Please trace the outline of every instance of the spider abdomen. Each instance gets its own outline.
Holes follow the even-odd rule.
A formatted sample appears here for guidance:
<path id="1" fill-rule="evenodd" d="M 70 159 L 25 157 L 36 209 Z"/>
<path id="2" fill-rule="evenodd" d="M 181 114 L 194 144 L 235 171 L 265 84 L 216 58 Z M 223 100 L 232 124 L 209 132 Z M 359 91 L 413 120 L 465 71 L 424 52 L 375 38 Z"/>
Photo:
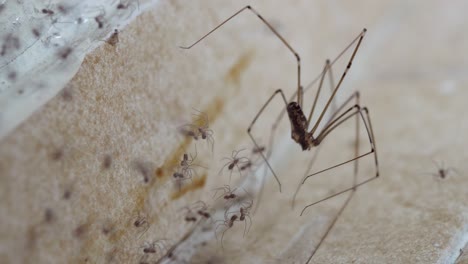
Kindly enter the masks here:
<path id="1" fill-rule="evenodd" d="M 288 104 L 287 109 L 288 114 L 291 125 L 291 136 L 294 141 L 301 145 L 302 150 L 308 150 L 310 147 L 310 136 L 307 130 L 307 120 L 301 108 L 297 102 L 292 102 Z"/>

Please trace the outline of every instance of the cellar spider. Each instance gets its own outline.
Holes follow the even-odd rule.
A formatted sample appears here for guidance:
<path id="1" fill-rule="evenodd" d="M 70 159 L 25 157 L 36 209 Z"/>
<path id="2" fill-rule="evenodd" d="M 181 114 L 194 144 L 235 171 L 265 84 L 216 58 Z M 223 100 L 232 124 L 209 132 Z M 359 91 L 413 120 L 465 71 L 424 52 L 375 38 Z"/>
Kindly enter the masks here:
<path id="1" fill-rule="evenodd" d="M 261 108 L 252 121 L 247 130 L 249 136 L 257 149 L 261 149 L 251 132 L 253 126 L 269 104 L 277 95 L 281 95 L 281 98 L 284 102 L 291 126 L 291 136 L 294 141 L 301 146 L 303 151 L 310 150 L 315 147 L 319 147 L 325 138 L 334 130 L 350 118 L 356 116 L 357 125 L 360 117 L 364 123 L 371 147 L 369 151 L 363 154 L 358 154 L 358 144 L 354 145 L 357 154 L 354 158 L 305 176 L 302 181 L 303 185 L 308 178 L 345 164 L 355 161 L 367 155 L 374 154 L 376 172 L 376 176 L 355 184 L 351 187 L 329 196 L 321 200 L 307 206 L 308 207 L 348 191 L 354 190 L 359 186 L 371 181 L 379 176 L 378 163 L 375 142 L 368 109 L 359 105 L 359 92 L 355 92 L 342 104 L 338 108 L 326 122 L 324 117 L 351 66 L 357 52 L 366 33 L 366 28 L 341 52 L 335 60 L 331 62 L 327 60 L 320 76 L 320 82 L 318 90 L 308 117 L 304 113 L 302 108 L 303 104 L 304 89 L 301 84 L 301 75 L 300 56 L 280 34 L 254 9 L 250 6 L 246 6 L 235 13 L 192 44 L 188 46 L 181 46 L 182 49 L 189 49 L 196 45 L 233 18 L 242 12 L 248 10 L 258 17 L 286 47 L 293 55 L 297 62 L 297 84 L 296 101 L 288 101 L 282 89 L 276 90 Z M 347 65 L 339 81 L 334 88 L 331 95 L 315 123 L 311 124 L 311 121 L 322 86 L 324 78 L 329 73 L 331 66 L 352 46 L 357 42 Z M 268 160 L 263 152 L 258 153 L 262 156 L 277 182 L 281 193 L 281 182 L 276 174 L 269 164 Z M 282 113 L 272 127 L 273 133 L 282 115 Z M 354 99 L 355 105 L 345 108 Z M 322 128 L 318 130 L 320 124 L 325 124 Z M 358 133 L 356 133 L 356 142 L 358 142 Z M 312 124 L 312 129 L 308 129 Z M 359 125 L 356 130 L 358 132 Z"/>
<path id="2" fill-rule="evenodd" d="M 153 254 L 161 252 L 162 253 L 166 251 L 167 251 L 167 247 L 168 239 L 159 239 L 152 242 L 145 242 L 143 246 L 139 247 L 142 248 L 143 248 L 143 253 L 148 254 Z"/>
<path id="3" fill-rule="evenodd" d="M 142 228 L 142 231 L 140 231 L 140 236 L 139 234 L 138 239 L 139 239 L 147 232 L 150 227 L 150 224 L 149 224 L 147 215 L 143 214 L 140 212 L 138 212 L 137 218 L 133 223 L 134 226 L 138 229 Z"/>
<path id="4" fill-rule="evenodd" d="M 228 210 L 231 208 L 228 208 L 224 214 L 224 220 L 219 220 L 214 223 L 219 222 L 215 229 L 215 236 L 218 240 L 217 232 L 219 227 L 224 227 L 221 237 L 221 245 L 224 249 L 223 241 L 224 235 L 226 231 L 233 227 L 235 222 L 244 222 L 244 230 L 243 237 L 249 232 L 252 222 L 250 215 L 250 210 L 252 207 L 253 203 L 250 199 L 250 202 L 239 204 L 239 207 L 232 211 Z"/>
<path id="5" fill-rule="evenodd" d="M 258 119 L 275 97 L 280 95 L 285 107 L 272 126 L 270 141 L 283 115 L 287 112 L 291 127 L 291 137 L 304 151 L 316 148 L 314 155 L 300 183 L 294 196 L 293 201 L 300 188 L 309 178 L 338 167 L 353 162 L 354 164 L 354 179 L 352 187 L 337 192 L 308 205 L 302 210 L 301 216 L 307 208 L 346 192 L 352 191 L 344 204 L 321 239 L 319 246 L 313 251 L 311 259 L 352 197 L 357 187 L 365 184 L 379 177 L 378 161 L 374 136 L 368 109 L 361 106 L 359 100 L 360 96 L 359 92 L 355 92 L 333 111 L 334 99 L 344 80 L 350 68 L 365 35 L 367 30 L 363 29 L 359 34 L 333 61 L 327 60 L 320 75 L 309 85 L 304 89 L 301 83 L 301 69 L 300 56 L 284 38 L 257 11 L 250 6 L 245 6 L 189 46 L 179 47 L 183 49 L 190 49 L 235 17 L 247 9 L 259 18 L 293 55 L 297 64 L 297 90 L 288 102 L 282 89 L 276 90 L 268 99 L 255 116 L 247 130 L 249 136 L 257 149 L 260 148 L 251 131 Z M 354 151 L 354 158 L 340 162 L 332 166 L 310 174 L 309 171 L 322 143 L 332 131 L 353 117 L 356 121 L 356 133 Z M 330 96 L 315 122 L 311 122 L 326 74 L 332 79 L 331 67 L 346 51 L 355 45 L 346 67 L 339 80 L 333 88 Z M 358 159 L 372 154 L 374 155 L 375 169 L 375 176 L 359 182 L 357 181 L 358 165 Z M 316 81 L 320 81 L 309 115 L 305 115 L 303 109 L 303 100 L 304 94 Z M 370 145 L 370 150 L 364 153 L 359 153 L 359 130 L 361 121 L 364 125 Z M 276 181 L 281 192 L 281 182 L 269 163 L 267 158 L 271 152 L 271 145 L 267 154 L 260 153 Z M 333 112 L 329 118 L 325 118 L 325 114 L 329 108 Z M 231 223 L 228 218 L 227 225 Z M 353 101 L 354 105 L 350 106 Z"/>
<path id="6" fill-rule="evenodd" d="M 235 188 L 231 189 L 230 185 L 224 185 L 223 187 L 219 187 L 212 190 L 216 192 L 214 193 L 213 198 L 218 194 L 218 192 L 222 191 L 223 193 L 216 198 L 214 199 L 218 200 L 222 197 L 224 199 L 226 207 L 230 208 L 231 207 L 236 204 L 238 204 L 238 206 L 248 207 L 252 207 L 253 202 L 250 198 L 250 194 L 242 187 L 239 187 L 242 189 L 243 193 L 244 194 L 240 194 L 239 188 Z M 248 197 L 248 199 L 245 198 Z"/>
<path id="7" fill-rule="evenodd" d="M 432 160 L 432 161 L 434 165 L 437 169 L 437 172 L 426 173 L 424 174 L 429 174 L 437 178 L 442 179 L 442 180 L 447 178 L 449 175 L 450 174 L 454 173 L 458 175 L 460 175 L 459 174 L 458 170 L 452 167 L 446 167 L 444 161 L 441 161 L 440 163 L 435 160 Z"/>
<path id="8" fill-rule="evenodd" d="M 227 160 L 227 164 L 226 162 L 221 169 L 218 174 L 219 176 L 223 171 L 226 166 L 227 166 L 230 173 L 229 178 L 229 182 L 231 179 L 231 177 L 234 170 L 236 168 L 240 176 L 242 175 L 241 171 L 246 170 L 245 165 L 247 165 L 247 163 L 251 163 L 249 159 L 245 157 L 238 157 L 239 153 L 243 151 L 245 149 L 240 149 L 242 150 L 233 150 L 231 156 L 232 157 L 225 157 L 221 160 Z M 245 169 L 240 169 L 243 168 Z"/>
<path id="9" fill-rule="evenodd" d="M 193 167 L 199 167 L 207 169 L 207 168 L 201 165 L 194 163 L 197 157 L 197 150 L 195 145 L 195 155 L 184 153 L 181 161 L 179 167 L 182 174 L 183 175 L 187 178 L 191 179 L 194 175 L 198 175 Z"/>
<path id="10" fill-rule="evenodd" d="M 190 206 L 191 207 L 187 206 L 183 207 L 182 210 L 185 210 L 185 214 L 184 219 L 187 222 L 197 222 L 199 218 L 198 219 L 199 215 L 201 219 L 210 219 L 211 217 L 210 210 L 206 203 L 202 201 L 198 201 L 194 203 Z"/>
<path id="11" fill-rule="evenodd" d="M 214 132 L 209 127 L 209 120 L 207 114 L 195 109 L 194 110 L 199 114 L 193 114 L 196 118 L 194 123 L 190 124 L 186 124 L 178 128 L 179 132 L 183 135 L 188 137 L 192 137 L 194 140 L 198 140 L 200 137 L 202 140 L 206 140 L 207 144 L 211 147 L 212 153 L 214 149 L 214 140 L 213 136 Z"/>

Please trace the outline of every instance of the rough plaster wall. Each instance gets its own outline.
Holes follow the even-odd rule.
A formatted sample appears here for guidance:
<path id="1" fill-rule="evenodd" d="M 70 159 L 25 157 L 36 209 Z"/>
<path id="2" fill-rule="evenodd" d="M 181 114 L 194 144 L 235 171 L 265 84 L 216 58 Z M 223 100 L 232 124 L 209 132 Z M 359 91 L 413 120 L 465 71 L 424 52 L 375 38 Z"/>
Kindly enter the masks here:
<path id="1" fill-rule="evenodd" d="M 118 46 L 103 45 L 87 57 L 78 73 L 64 90 L 0 143 L 1 202 L 0 213 L 0 263 L 55 263 L 72 262 L 107 263 L 134 263 L 141 260 L 143 242 L 164 238 L 175 242 L 192 228 L 184 222 L 180 208 L 200 199 L 213 203 L 211 189 L 227 183 L 228 175 L 218 175 L 222 157 L 229 156 L 232 150 L 251 146 L 245 130 L 262 104 L 275 89 L 282 87 L 289 96 L 295 89 L 295 69 L 293 57 L 251 14 L 243 14 L 234 22 L 190 51 L 181 50 L 177 47 L 191 42 L 248 2 L 206 1 L 200 3 L 181 1 L 162 1 L 157 9 L 144 14 L 122 31 Z M 468 44 L 466 33 L 468 25 L 463 15 L 466 5 L 463 1 L 445 4 L 436 1 L 420 3 L 362 1 L 358 3 L 295 1 L 285 5 L 281 2 L 248 1 L 276 26 L 301 55 L 304 83 L 310 82 L 320 70 L 326 58 L 333 58 L 366 26 L 368 32 L 339 99 L 342 100 L 354 90 L 361 90 L 361 102 L 370 109 L 379 152 L 381 178 L 359 190 L 312 261 L 318 263 L 453 263 L 466 243 L 468 230 L 465 134 L 468 124 L 463 114 L 465 109 L 467 57 L 464 49 Z M 272 162 L 283 184 L 283 193 L 279 193 L 276 183 L 270 179 L 248 235 L 242 239 L 243 225 L 226 232 L 223 251 L 215 238 L 195 253 L 193 262 L 240 263 L 304 263 L 345 197 L 328 201 L 299 216 L 301 207 L 290 210 L 290 200 L 311 156 L 301 155 L 298 146 L 283 145 L 289 136 L 285 133 L 278 138 L 277 158 Z M 198 160 L 210 170 L 200 170 L 198 178 L 182 190 L 174 187 L 170 178 L 171 168 L 184 149 L 194 152 L 194 142 L 188 142 L 176 133 L 177 126 L 192 119 L 193 108 L 208 112 L 215 137 L 214 153 L 202 142 L 197 143 Z M 351 171 L 344 168 L 314 184 L 305 185 L 297 202 L 303 205 L 344 183 L 341 179 Z M 351 150 L 352 130 L 349 126 L 347 131 L 338 132 L 330 144 L 321 151 L 317 169 L 336 160 L 340 149 Z M 437 171 L 430 159 L 442 160 L 459 172 L 445 180 L 439 180 L 426 173 Z M 145 233 L 132 225 L 139 214 L 146 214 L 151 227 Z M 373 173 L 372 162 L 362 162 L 360 176 L 367 177 Z M 143 176 L 136 167 L 140 162 L 152 172 L 146 184 Z M 55 215 L 49 223 L 45 221 L 44 214 L 49 207 Z M 110 169 L 104 168 L 103 163 L 108 154 L 112 159 Z M 272 111 L 266 118 L 275 116 L 278 111 Z M 311 92 L 307 98 L 309 106 L 313 96 Z M 150 260 L 157 260 L 162 254 L 156 254 Z M 63 199 L 68 190 L 71 198 Z"/>

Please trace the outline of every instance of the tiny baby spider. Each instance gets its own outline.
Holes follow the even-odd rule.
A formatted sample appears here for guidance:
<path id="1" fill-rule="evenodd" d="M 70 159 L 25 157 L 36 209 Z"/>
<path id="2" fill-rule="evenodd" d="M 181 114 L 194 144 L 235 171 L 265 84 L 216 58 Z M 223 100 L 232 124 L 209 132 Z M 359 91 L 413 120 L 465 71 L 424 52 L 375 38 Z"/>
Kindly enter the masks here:
<path id="1" fill-rule="evenodd" d="M 184 153 L 181 161 L 179 167 L 182 174 L 191 179 L 196 173 L 195 169 L 193 168 L 194 166 L 201 167 L 207 169 L 203 166 L 195 163 L 194 162 L 197 157 L 197 150 L 195 145 L 195 155 Z"/>
<path id="2" fill-rule="evenodd" d="M 224 247 L 223 240 L 225 232 L 229 229 L 233 227 L 235 221 L 240 221 L 238 220 L 239 216 L 237 214 L 233 214 L 229 217 L 227 213 L 225 213 L 224 218 L 225 216 L 224 220 L 219 220 L 215 222 L 221 222 L 216 227 L 214 233 L 215 231 L 215 236 L 217 240 L 219 240 L 218 237 L 217 232 L 219 227 L 224 227 L 224 231 L 222 232 L 221 239 L 221 245 L 224 250 Z"/>
<path id="3" fill-rule="evenodd" d="M 197 201 L 190 206 L 186 206 L 181 209 L 186 211 L 184 219 L 187 222 L 196 222 L 199 220 L 199 216 L 203 219 L 207 219 L 211 218 L 211 213 L 210 215 L 209 209 L 205 202 L 201 201 Z"/>
<path id="4" fill-rule="evenodd" d="M 244 231 L 243 236 L 245 237 L 246 233 L 248 233 L 250 229 L 252 222 L 250 215 L 250 210 L 252 207 L 253 203 L 251 200 L 249 203 L 238 206 L 235 210 L 230 211 L 230 208 L 227 209 L 224 215 L 224 220 L 219 220 L 214 223 L 219 222 L 215 229 L 215 236 L 218 241 L 218 237 L 217 232 L 219 227 L 224 227 L 221 237 L 221 245 L 224 249 L 223 241 L 224 235 L 227 230 L 233 227 L 234 222 L 244 222 Z M 249 220 L 249 223 L 246 221 Z"/>
<path id="5" fill-rule="evenodd" d="M 219 176 L 227 165 L 228 169 L 229 173 L 230 171 L 229 179 L 229 183 L 231 180 L 232 173 L 234 169 L 235 168 L 236 168 L 240 176 L 242 176 L 241 170 L 242 171 L 241 167 L 242 167 L 251 161 L 248 158 L 244 157 L 238 157 L 239 153 L 245 150 L 246 149 L 242 149 L 237 151 L 235 150 L 232 151 L 231 157 L 225 157 L 221 160 L 227 160 L 228 162 L 223 165 L 218 174 Z"/>
<path id="6" fill-rule="evenodd" d="M 197 175 L 196 170 L 192 167 L 196 166 L 200 167 L 205 168 L 204 166 L 197 164 L 194 163 L 195 160 L 197 156 L 197 152 L 195 148 L 195 157 L 190 154 L 184 153 L 182 159 L 179 164 L 175 169 L 174 173 L 173 174 L 173 179 L 179 188 L 180 188 L 182 184 L 185 180 L 192 180 L 193 176 Z"/>
<path id="7" fill-rule="evenodd" d="M 125 10 L 129 8 L 130 6 L 134 5 L 135 1 L 138 9 L 139 9 L 139 2 L 138 0 L 134 0 L 126 1 L 119 0 L 119 2 L 116 7 L 119 10 Z M 134 11 L 133 9 L 132 12 Z"/>
<path id="8" fill-rule="evenodd" d="M 158 239 L 158 240 L 151 242 L 145 242 L 143 246 L 140 248 L 143 248 L 143 253 L 147 254 L 164 253 L 167 249 L 167 239 Z"/>
<path id="9" fill-rule="evenodd" d="M 145 234 L 150 227 L 150 225 L 148 221 L 147 216 L 143 214 L 140 212 L 139 211 L 136 219 L 133 223 L 133 226 L 142 231 L 140 231 L 140 236 L 139 234 L 138 239 Z"/>
<path id="10" fill-rule="evenodd" d="M 230 208 L 236 205 L 242 207 L 250 208 L 252 205 L 253 201 L 252 201 L 248 192 L 243 188 L 240 188 L 242 189 L 244 193 L 242 194 L 238 191 L 239 189 L 238 188 L 230 189 L 232 188 L 228 185 L 224 185 L 223 187 L 219 187 L 212 190 L 216 192 L 214 193 L 213 198 L 217 195 L 219 191 L 223 191 L 224 192 L 215 199 L 217 200 L 221 198 L 221 197 L 224 199 L 226 208 Z M 246 199 L 246 197 L 249 197 L 249 199 Z"/>
<path id="11" fill-rule="evenodd" d="M 196 141 L 201 138 L 202 140 L 206 140 L 207 144 L 211 147 L 212 153 L 214 149 L 214 140 L 213 136 L 214 132 L 209 127 L 209 120 L 207 114 L 195 109 L 194 110 L 199 113 L 193 114 L 196 118 L 194 123 L 186 124 L 182 126 L 178 129 L 181 134 L 188 137 L 192 137 Z"/>
<path id="12" fill-rule="evenodd" d="M 212 190 L 215 191 L 213 198 L 217 195 L 219 191 L 223 191 L 223 194 L 217 197 L 216 200 L 217 200 L 222 197 L 227 201 L 232 199 L 236 199 L 237 197 L 238 196 L 234 193 L 237 189 L 238 188 L 231 189 L 230 185 L 224 185 L 223 187 L 219 187 Z"/>
<path id="13" fill-rule="evenodd" d="M 450 175 L 448 174 L 454 173 L 458 175 L 460 175 L 459 174 L 458 170 L 452 167 L 446 167 L 443 160 L 439 164 L 436 160 L 432 160 L 433 163 L 437 169 L 437 172 L 426 173 L 424 174 L 429 174 L 435 177 L 443 180 L 447 178 Z"/>

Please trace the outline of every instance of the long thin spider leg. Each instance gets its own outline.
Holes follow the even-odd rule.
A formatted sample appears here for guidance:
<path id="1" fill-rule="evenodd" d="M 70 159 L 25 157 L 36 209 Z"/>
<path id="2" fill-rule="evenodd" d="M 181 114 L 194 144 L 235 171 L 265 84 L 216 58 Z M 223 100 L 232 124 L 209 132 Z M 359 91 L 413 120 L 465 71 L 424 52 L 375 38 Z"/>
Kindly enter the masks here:
<path id="1" fill-rule="evenodd" d="M 195 146 L 195 156 L 192 156 L 192 154 L 190 154 L 191 159 L 190 163 L 193 163 L 195 159 L 196 159 L 198 154 L 196 144 Z"/>
<path id="2" fill-rule="evenodd" d="M 211 145 L 212 154 L 214 151 L 214 140 L 212 136 L 211 135 L 207 135 L 207 141 L 209 145 Z"/>
<path id="3" fill-rule="evenodd" d="M 229 180 L 229 184 L 231 182 L 232 174 L 233 173 L 233 169 L 231 169 L 230 171 Z"/>
<path id="4" fill-rule="evenodd" d="M 235 165 L 235 166 L 237 169 L 240 177 L 242 177 L 242 173 L 240 168 L 238 164 Z"/>
<path id="5" fill-rule="evenodd" d="M 355 105 L 349 109 L 344 113 L 338 117 L 335 121 L 330 124 L 335 124 L 328 129 L 321 132 L 323 133 L 319 134 L 322 135 L 317 139 L 323 140 L 327 135 L 344 122 L 351 118 L 354 115 L 360 114 L 363 120 L 364 120 L 364 118 L 361 113 L 361 109 L 359 109 L 359 106 Z M 327 168 L 311 174 L 304 178 L 303 183 L 310 177 L 314 176 L 329 170 L 343 165 L 363 157 L 376 152 L 374 146 L 369 129 L 364 121 L 364 122 L 366 129 L 367 133 L 368 133 L 371 146 L 371 150 L 361 155 L 357 156 L 354 158 Z M 346 115 L 347 113 L 355 108 L 357 109 L 356 111 L 350 114 Z M 338 122 L 334 122 L 337 120 L 339 120 Z M 377 163 L 376 161 L 376 165 L 377 167 Z M 378 177 L 378 172 L 377 175 Z"/>
<path id="6" fill-rule="evenodd" d="M 190 164 L 190 166 L 194 166 L 199 167 L 206 169 L 208 169 L 208 167 L 198 164 L 194 163 Z"/>
<path id="7" fill-rule="evenodd" d="M 322 142 L 325 137 L 338 126 L 342 123 L 347 120 L 352 116 L 358 113 L 360 109 L 360 105 L 354 105 L 346 110 L 345 112 L 341 113 L 338 117 L 331 121 L 325 126 L 317 137 L 316 140 L 320 142 Z M 351 111 L 355 110 L 354 111 L 354 112 Z"/>
<path id="8" fill-rule="evenodd" d="M 245 237 L 245 235 L 249 233 L 252 223 L 251 217 L 248 215 L 246 215 L 244 219 L 245 225 L 244 229 L 244 233 L 243 237 Z M 249 219 L 249 223 L 247 223 L 247 219 Z M 246 230 L 246 228 L 248 224 L 248 228 Z"/>
<path id="9" fill-rule="evenodd" d="M 223 194 L 217 198 L 216 199 L 216 200 L 223 196 L 225 196 L 223 195 L 229 191 L 226 190 L 229 190 L 226 184 L 225 186 L 212 189 L 212 191 L 216 191 L 215 192 L 212 198 L 214 198 L 218 192 L 219 191 L 223 190 L 224 192 L 224 194 Z"/>
<path id="10" fill-rule="evenodd" d="M 355 99 L 355 105 L 359 105 L 360 96 L 360 92 L 358 91 L 356 91 L 344 101 L 333 113 L 329 118 L 330 119 L 326 122 L 324 127 L 328 126 L 331 122 L 335 120 L 335 118 L 353 99 Z"/>
<path id="11" fill-rule="evenodd" d="M 227 165 L 228 165 L 233 161 L 230 161 L 225 164 L 224 165 L 220 170 L 218 173 L 218 175 L 221 175 L 221 173 Z"/>
<path id="12" fill-rule="evenodd" d="M 149 223 L 146 223 L 144 229 L 140 234 L 137 239 L 140 239 L 149 229 L 150 228 Z"/>
<path id="13" fill-rule="evenodd" d="M 368 179 L 353 186 L 349 188 L 343 190 L 339 192 L 322 199 L 306 206 L 302 210 L 300 215 L 302 216 L 303 214 L 306 210 L 308 208 L 315 205 L 332 198 L 336 196 L 340 195 L 349 191 L 353 191 L 358 187 L 366 184 L 373 180 L 377 179 L 377 177 L 373 177 L 369 179 Z"/>
<path id="14" fill-rule="evenodd" d="M 360 127 L 359 116 L 356 115 L 356 119 L 355 117 L 356 122 L 355 129 L 356 127 L 355 134 L 355 151 L 354 155 L 355 157 L 359 155 L 360 138 L 359 135 Z M 354 170 L 353 185 L 356 185 L 357 183 L 358 172 L 359 166 L 359 161 L 357 158 L 354 163 Z M 360 105 L 359 99 L 360 101 L 360 96 L 359 92 L 357 92 L 355 93 L 356 97 L 356 104 L 359 105 Z M 373 142 L 374 141 L 373 134 L 372 132 L 372 137 L 371 141 Z M 354 192 L 354 190 L 352 194 L 351 192 L 351 196 L 352 196 Z M 362 116 L 362 113 L 359 114 Z"/>
<path id="15" fill-rule="evenodd" d="M 263 173 L 260 184 L 260 188 L 257 193 L 257 201 L 255 207 L 253 211 L 253 214 L 255 214 L 257 210 L 258 209 L 261 202 L 262 196 L 263 196 L 264 186 L 268 170 L 268 167 L 264 167 Z M 268 153 L 267 155 L 267 159 L 269 159 L 271 153 Z"/>
<path id="16" fill-rule="evenodd" d="M 447 167 L 449 168 L 446 168 L 447 173 L 452 172 L 456 174 L 457 176 L 461 176 L 460 175 L 459 171 L 455 168 L 451 167 Z"/>
<path id="17" fill-rule="evenodd" d="M 367 108 L 363 107 L 360 111 L 358 111 L 349 116 L 345 117 L 345 119 L 349 119 L 353 114 L 359 114 L 363 121 L 370 141 L 371 146 L 371 150 L 368 152 L 349 160 L 333 166 L 315 173 L 307 176 L 306 179 L 313 176 L 342 165 L 356 160 L 368 155 L 374 153 L 375 164 L 376 170 L 376 175 L 373 177 L 363 181 L 355 184 L 350 188 L 344 190 L 313 203 L 308 205 L 302 210 L 301 215 L 307 208 L 341 194 L 351 190 L 355 190 L 356 188 L 373 180 L 379 177 L 379 171 L 377 153 L 372 127 L 370 121 L 370 117 Z M 362 113 L 363 110 L 366 114 L 367 118 L 367 122 Z M 330 129 L 337 128 L 335 126 Z M 341 124 L 340 121 L 337 125 Z M 352 107 L 355 108 L 356 106 Z"/>
<path id="18" fill-rule="evenodd" d="M 196 45 L 211 34 L 233 18 L 245 10 L 249 10 L 259 18 L 270 30 L 288 49 L 293 54 L 296 59 L 297 63 L 297 89 L 298 103 L 302 103 L 302 93 L 300 92 L 301 88 L 301 71 L 300 56 L 290 45 L 283 37 L 279 32 L 277 32 L 269 22 L 265 19 L 254 9 L 249 5 L 248 5 L 243 8 L 232 15 L 206 34 L 199 39 L 191 45 L 185 47 L 183 46 L 179 46 L 180 48 L 185 49 L 189 49 Z"/>
<path id="19" fill-rule="evenodd" d="M 366 115 L 367 121 L 367 125 L 364 121 L 364 123 L 366 127 L 370 132 L 371 141 L 373 146 L 374 151 L 374 155 L 376 170 L 376 177 L 380 176 L 379 175 L 379 170 L 378 161 L 377 150 L 374 133 L 371 120 L 370 117 L 369 111 L 367 107 L 364 107 L 362 108 Z M 362 111 L 361 113 L 361 118 L 362 116 Z"/>
<path id="20" fill-rule="evenodd" d="M 363 29 L 363 30 L 358 36 L 359 39 L 348 63 L 337 85 L 333 91 L 333 92 L 326 104 L 319 117 L 315 124 L 310 133 L 313 135 L 321 121 L 324 115 L 336 94 L 336 93 L 339 89 L 347 73 L 351 67 L 356 54 L 361 44 L 367 29 Z"/>
<path id="21" fill-rule="evenodd" d="M 432 162 L 436 168 L 436 169 L 440 169 L 441 167 L 441 165 L 436 161 L 438 160 L 432 159 L 431 160 Z"/>
<path id="22" fill-rule="evenodd" d="M 305 172 L 303 178 L 299 184 L 293 196 L 292 203 L 292 208 L 294 209 L 296 199 L 298 192 L 299 194 L 300 189 L 303 184 L 303 182 L 307 176 L 309 172 L 316 160 L 318 156 L 318 154 L 321 148 L 322 144 L 317 146 L 313 156 L 309 163 Z"/>
<path id="23" fill-rule="evenodd" d="M 332 221 L 332 222 L 328 227 L 326 231 L 321 238 L 318 244 L 314 249 L 311 254 L 307 262 L 309 263 L 324 241 L 333 228 L 339 218 L 345 209 L 356 192 L 356 188 L 353 188 L 347 199 Z M 359 117 L 360 116 L 356 115 L 355 136 L 355 151 L 354 155 L 355 157 L 359 155 L 359 146 L 360 140 L 359 127 L 360 129 L 359 122 Z M 342 108 L 346 105 L 354 98 L 356 105 L 359 105 L 360 93 L 357 91 L 350 96 L 349 99 L 344 102 L 340 107 L 340 109 L 336 109 L 330 120 L 333 118 L 336 113 L 340 112 Z M 354 162 L 353 186 L 356 186 L 359 168 L 359 161 L 357 158 Z M 331 77 L 331 83 L 333 80 Z M 331 106 L 334 107 L 336 108 L 336 106 Z"/>
<path id="24" fill-rule="evenodd" d="M 278 88 L 262 107 L 253 120 L 249 126 L 247 130 L 247 134 L 248 133 L 256 148 L 260 148 L 256 141 L 251 133 L 251 130 L 253 126 L 259 117 L 263 112 L 268 105 L 277 94 L 281 94 L 283 100 L 286 106 L 287 106 L 288 102 L 287 104 L 286 98 L 282 90 Z M 263 153 L 264 152 L 260 152 L 260 154 L 265 161 L 268 167 L 272 173 L 276 180 L 279 186 L 279 190 L 281 193 L 281 183 L 279 179 L 269 163 L 268 160 Z"/>
<path id="25" fill-rule="evenodd" d="M 223 239 L 226 232 L 230 227 L 226 227 L 226 228 L 223 232 L 221 238 L 221 244 L 223 251 L 224 249 Z"/>
<path id="26" fill-rule="evenodd" d="M 310 262 L 312 258 L 320 247 L 329 233 L 332 229 L 348 204 L 353 196 L 355 192 L 356 191 L 352 191 L 349 196 L 348 198 L 340 209 L 339 211 L 328 228 L 327 229 L 323 236 L 321 238 L 318 244 L 314 249 L 311 254 L 306 263 L 310 263 Z"/>
<path id="27" fill-rule="evenodd" d="M 200 114 L 193 114 L 198 117 L 200 118 L 197 120 L 204 119 L 202 120 L 203 124 L 201 126 L 201 127 L 206 128 L 210 127 L 209 126 L 209 122 L 208 115 L 205 113 L 195 108 L 191 108 Z"/>
<path id="28" fill-rule="evenodd" d="M 239 153 L 245 150 L 245 148 L 241 149 L 236 151 L 237 150 L 233 150 L 232 154 L 232 158 L 235 160 L 236 158 L 239 162 L 239 160 L 245 157 L 238 158 L 236 157 L 240 154 Z"/>
<path id="29" fill-rule="evenodd" d="M 334 76 L 332 67 L 330 65 L 330 60 L 327 60 L 327 61 L 329 65 L 328 70 L 329 81 L 330 85 L 330 89 L 332 93 L 335 86 L 334 80 Z M 337 111 L 337 105 L 335 100 L 333 100 L 331 104 L 331 111 L 332 113 L 336 113 Z"/>
<path id="30" fill-rule="evenodd" d="M 241 162 L 246 163 L 244 162 L 248 162 L 251 160 L 249 158 L 245 157 L 242 157 L 238 158 L 238 161 Z"/>
<path id="31" fill-rule="evenodd" d="M 217 220 L 216 222 L 215 220 L 215 224 L 217 222 L 224 222 L 219 224 L 215 227 L 215 237 L 218 242 L 219 240 L 219 239 L 217 235 L 217 231 L 220 226 L 224 226 L 227 227 L 226 222 L 225 224 L 225 220 Z"/>
<path id="32" fill-rule="evenodd" d="M 307 119 L 307 125 L 306 127 L 308 128 L 316 106 L 318 99 L 320 95 L 321 90 L 325 76 L 327 73 L 330 67 L 330 62 L 331 61 L 327 60 L 326 61 L 324 68 L 322 72 L 322 75 L 320 79 L 319 86 L 317 90 L 313 104 L 311 108 L 311 110 Z"/>

